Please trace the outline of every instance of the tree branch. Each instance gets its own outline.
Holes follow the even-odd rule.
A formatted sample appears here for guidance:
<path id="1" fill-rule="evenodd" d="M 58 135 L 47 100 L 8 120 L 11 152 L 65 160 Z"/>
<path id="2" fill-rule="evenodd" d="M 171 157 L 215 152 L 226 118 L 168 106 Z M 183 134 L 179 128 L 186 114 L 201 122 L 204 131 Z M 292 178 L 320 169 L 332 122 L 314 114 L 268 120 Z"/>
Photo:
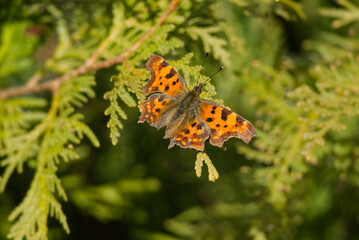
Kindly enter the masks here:
<path id="1" fill-rule="evenodd" d="M 162 14 L 157 23 L 153 25 L 145 35 L 136 42 L 130 48 L 114 58 L 106 60 L 100 62 L 96 62 L 98 57 L 98 51 L 96 50 L 90 58 L 82 65 L 78 68 L 69 73 L 40 84 L 38 84 L 38 79 L 32 81 L 31 80 L 32 84 L 27 84 L 23 86 L 10 88 L 11 89 L 0 90 L 0 99 L 5 99 L 31 93 L 36 93 L 44 91 L 56 91 L 60 87 L 62 83 L 76 77 L 84 74 L 88 72 L 110 67 L 111 66 L 122 63 L 129 57 L 129 55 L 136 51 L 143 43 L 153 33 L 157 26 L 159 26 L 163 24 L 169 15 L 170 13 L 174 11 L 181 0 L 172 0 L 167 10 Z"/>

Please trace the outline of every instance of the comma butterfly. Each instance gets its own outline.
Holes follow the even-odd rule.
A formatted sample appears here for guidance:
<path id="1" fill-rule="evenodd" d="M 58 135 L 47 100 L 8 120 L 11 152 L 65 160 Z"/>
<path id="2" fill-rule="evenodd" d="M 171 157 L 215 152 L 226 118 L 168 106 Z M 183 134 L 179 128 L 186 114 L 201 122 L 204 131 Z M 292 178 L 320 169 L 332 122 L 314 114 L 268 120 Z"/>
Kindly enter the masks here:
<path id="1" fill-rule="evenodd" d="M 167 126 L 164 138 L 170 138 L 170 148 L 177 144 L 183 148 L 193 148 L 199 151 L 204 151 L 204 142 L 209 138 L 209 142 L 213 145 L 221 148 L 224 142 L 233 136 L 241 139 L 247 144 L 256 133 L 254 126 L 244 118 L 212 101 L 200 98 L 203 85 L 202 82 L 191 90 L 189 90 L 183 78 L 160 56 L 152 55 L 146 63 L 146 69 L 150 71 L 151 78 L 147 84 L 141 89 L 145 95 L 152 93 L 145 102 L 139 104 L 139 108 L 142 114 L 139 119 L 139 123 L 147 122 L 158 129 L 162 127 Z"/>

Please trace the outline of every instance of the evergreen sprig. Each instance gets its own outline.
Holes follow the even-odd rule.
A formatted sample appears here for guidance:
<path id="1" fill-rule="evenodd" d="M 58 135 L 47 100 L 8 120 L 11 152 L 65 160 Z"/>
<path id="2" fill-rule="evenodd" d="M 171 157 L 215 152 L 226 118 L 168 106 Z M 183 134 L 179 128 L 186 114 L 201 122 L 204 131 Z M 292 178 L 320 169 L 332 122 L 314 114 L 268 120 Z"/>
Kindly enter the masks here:
<path id="1" fill-rule="evenodd" d="M 219 177 L 219 173 L 218 172 L 214 166 L 208 155 L 205 153 L 200 152 L 200 153 L 197 154 L 197 156 L 195 164 L 195 169 L 197 177 L 201 177 L 202 172 L 203 162 L 207 165 L 208 169 L 208 177 L 209 181 L 215 182 Z"/>
<path id="2" fill-rule="evenodd" d="M 112 90 L 105 93 L 103 98 L 110 101 L 110 106 L 106 109 L 104 113 L 107 116 L 111 116 L 107 124 L 107 127 L 110 128 L 110 137 L 113 145 L 116 145 L 120 136 L 119 129 L 123 129 L 123 125 L 119 118 L 126 120 L 127 119 L 127 115 L 119 105 L 118 102 L 119 97 L 124 103 L 130 107 L 135 107 L 136 103 L 132 96 L 128 92 L 125 88 L 123 81 L 120 81 L 123 79 L 122 76 L 117 76 L 117 82 L 113 76 L 110 81 L 115 81 L 115 86 Z"/>
<path id="3" fill-rule="evenodd" d="M 1 183 L 3 189 L 7 180 L 10 176 L 16 166 L 22 171 L 22 164 L 30 158 L 35 158 L 37 162 L 34 178 L 26 195 L 18 207 L 10 214 L 9 219 L 14 222 L 8 236 L 9 238 L 18 239 L 47 239 L 47 222 L 48 216 L 57 218 L 60 222 L 67 233 L 69 232 L 69 228 L 60 204 L 55 196 L 56 193 L 65 200 L 67 200 L 65 192 L 61 185 L 61 181 L 56 174 L 57 166 L 61 160 L 67 161 L 78 158 L 78 157 L 71 144 L 78 144 L 85 134 L 90 139 L 94 146 L 99 146 L 99 141 L 89 127 L 80 120 L 84 117 L 77 113 L 72 114 L 74 107 L 82 105 L 87 99 L 84 94 L 94 96 L 91 88 L 94 82 L 88 77 L 81 77 L 65 83 L 54 96 L 51 107 L 45 119 L 36 126 L 31 133 L 26 135 L 24 142 L 9 142 L 13 145 L 6 145 L 5 152 L 9 156 L 1 162 L 6 166 L 4 177 L 5 181 Z M 11 150 L 12 146 L 16 146 L 15 150 Z M 10 141 L 8 137 L 6 141 Z"/>
<path id="4" fill-rule="evenodd" d="M 0 42 L 1 42 L 0 49 L 0 77 L 4 79 L 10 75 L 16 73 L 23 71 L 29 68 L 33 63 L 33 59 L 31 58 L 31 54 L 34 50 L 35 47 L 38 40 L 36 37 L 29 37 L 23 38 L 22 34 L 23 34 L 25 30 L 29 23 L 23 22 L 18 22 L 16 23 L 8 23 L 3 25 L 0 34 L 1 37 Z M 4 82 L 0 82 L 0 87 L 5 87 Z"/>
<path id="5" fill-rule="evenodd" d="M 265 122 L 257 121 L 258 135 L 254 143 L 256 150 L 246 146 L 240 146 L 240 151 L 245 153 L 248 157 L 268 164 L 266 168 L 256 170 L 257 182 L 267 186 L 270 191 L 270 200 L 279 206 L 285 202 L 287 193 L 291 191 L 293 186 L 309 169 L 308 164 L 317 164 L 326 152 L 323 147 L 326 143 L 325 139 L 331 131 L 344 131 L 347 118 L 359 115 L 358 108 L 359 104 L 357 82 L 358 76 L 357 61 L 353 56 L 340 61 L 337 65 L 316 67 L 312 69 L 311 74 L 316 80 L 315 90 L 307 85 L 294 87 L 291 76 L 282 72 L 276 72 L 259 65 L 255 66 L 255 70 L 251 73 L 251 77 L 248 81 L 249 89 L 256 92 L 257 112 L 260 116 L 265 112 L 270 113 L 265 115 Z M 269 82 L 265 79 L 277 79 Z M 271 179 L 269 185 L 267 179 Z M 259 81 L 266 81 L 260 84 Z M 291 87 L 293 90 L 288 91 Z"/>
<path id="6" fill-rule="evenodd" d="M 80 157 L 75 151 L 73 144 L 79 144 L 84 136 L 88 137 L 94 146 L 99 147 L 99 141 L 93 132 L 83 121 L 83 115 L 76 112 L 76 108 L 82 107 L 88 99 L 95 96 L 93 89 L 95 81 L 92 70 L 103 68 L 122 62 L 156 31 L 156 35 L 142 52 L 133 58 L 134 66 L 138 66 L 143 59 L 148 57 L 147 53 L 159 48 L 166 52 L 178 46 L 178 40 L 168 41 L 162 45 L 158 42 L 158 38 L 166 39 L 170 28 L 166 26 L 157 30 L 155 25 L 143 28 L 144 24 L 135 24 L 136 18 L 125 18 L 125 6 L 121 4 L 114 4 L 113 9 L 112 27 L 106 32 L 99 26 L 89 29 L 84 23 L 72 24 L 74 31 L 70 29 L 61 11 L 52 4 L 47 4 L 47 10 L 57 23 L 58 44 L 51 57 L 46 60 L 42 69 L 36 72 L 27 85 L 13 89 L 0 91 L 1 99 L 0 112 L 0 148 L 1 166 L 5 168 L 0 184 L 0 188 L 2 192 L 16 167 L 21 174 L 24 162 L 32 162 L 29 166 L 35 169 L 34 177 L 23 200 L 14 210 L 9 217 L 13 224 L 8 235 L 10 239 L 47 239 L 48 231 L 47 222 L 49 216 L 58 219 L 65 231 L 69 234 L 69 226 L 57 196 L 66 201 L 67 197 L 57 173 L 57 167 L 62 161 L 66 162 Z M 127 89 L 139 95 L 140 79 L 131 76 L 129 80 L 136 79 L 137 85 L 129 83 L 125 78 L 131 74 L 124 72 L 123 76 L 125 80 L 116 86 L 113 91 L 122 100 L 133 108 L 137 104 Z M 34 98 L 24 99 L 20 98 L 8 99 L 7 98 L 33 92 L 39 92 L 49 90 L 53 93 L 50 110 L 46 113 L 36 109 L 45 107 L 46 100 Z M 5 45 L 10 45 L 17 40 L 11 29 L 19 30 L 18 33 L 23 32 L 26 25 L 22 24 L 17 27 L 5 29 L 2 35 Z M 1 61 L 13 62 L 17 58 L 25 59 L 29 52 L 25 51 L 6 60 L 6 48 L 0 48 Z M 38 83 L 44 72 L 53 72 L 64 75 L 44 83 Z M 169 7 L 158 23 L 162 24 L 179 2 L 173 0 Z M 0 68 L 3 76 L 24 68 L 30 64 L 20 64 L 18 69 Z M 142 12 L 142 7 L 138 7 L 133 10 L 138 12 L 136 16 L 140 19 L 149 14 Z M 118 49 L 123 53 L 118 56 L 112 49 Z M 100 56 L 109 61 L 96 62 Z M 125 118 L 126 114 L 117 108 L 117 112 Z M 33 42 L 27 45 L 33 51 Z M 119 107 L 114 104 L 114 97 L 112 96 L 112 106 Z M 133 6 L 142 4 L 134 1 Z M 134 68 L 132 72 L 142 73 Z M 132 30 L 125 33 L 126 27 Z"/>
<path id="7" fill-rule="evenodd" d="M 324 7 L 319 9 L 319 14 L 323 16 L 330 17 L 335 19 L 332 23 L 332 27 L 335 28 L 339 28 L 343 27 L 352 23 L 359 22 L 359 8 L 356 4 L 351 2 L 347 0 L 337 0 L 337 4 L 341 6 L 343 8 L 332 8 Z"/>
<path id="8" fill-rule="evenodd" d="M 176 53 L 176 49 L 183 47 L 186 41 L 175 35 L 176 27 L 184 23 L 191 38 L 200 40 L 206 50 L 212 49 L 213 56 L 229 65 L 229 52 L 224 45 L 225 41 L 220 36 L 220 22 L 201 30 L 195 21 L 187 23 L 187 19 L 176 13 L 169 17 L 180 1 L 172 0 L 168 6 L 167 1 L 153 1 L 149 6 L 142 2 L 133 0 L 123 4 L 113 4 L 112 17 L 102 20 L 102 14 L 105 10 L 100 7 L 94 17 L 93 26 L 76 20 L 69 22 L 56 5 L 48 4 L 45 7 L 56 27 L 57 37 L 57 44 L 53 53 L 35 73 L 26 85 L 9 89 L 0 90 L 0 148 L 1 166 L 5 169 L 0 182 L 0 190 L 4 191 L 6 184 L 16 169 L 21 173 L 26 163 L 35 173 L 25 197 L 9 217 L 13 224 L 8 235 L 10 239 L 47 239 L 48 231 L 48 217 L 55 217 L 61 224 L 65 232 L 69 233 L 69 227 L 59 199 L 67 201 L 67 197 L 57 173 L 59 164 L 79 158 L 74 148 L 74 144 L 80 144 L 85 135 L 95 147 L 99 147 L 99 141 L 93 132 L 83 121 L 84 116 L 76 111 L 83 106 L 89 99 L 94 97 L 95 71 L 119 64 L 116 68 L 120 73 L 111 78 L 115 88 L 105 93 L 104 98 L 110 101 L 110 106 L 105 110 L 105 114 L 111 116 L 107 126 L 111 129 L 111 143 L 116 144 L 122 124 L 120 119 L 126 119 L 127 115 L 118 102 L 120 100 L 129 107 L 136 107 L 136 97 L 140 103 L 145 99 L 141 92 L 141 88 L 148 79 L 148 74 L 143 68 L 143 63 L 152 54 L 166 55 Z M 33 64 L 29 55 L 34 54 L 37 38 L 28 41 L 28 50 L 22 53 L 17 52 L 13 58 L 5 59 L 8 55 L 7 48 L 0 47 L 0 61 L 7 63 L 5 70 L 0 66 L 0 76 L 8 76 Z M 200 70 L 200 66 L 188 66 L 193 54 L 189 53 L 179 60 L 171 62 L 176 69 L 183 72 L 188 85 L 193 86 Z M 207 154 L 202 153 L 197 154 L 196 172 L 198 176 L 204 161 L 209 169 L 209 178 L 212 182 L 218 178 L 218 174 Z M 4 41 L 9 50 L 16 44 L 18 36 L 11 29 L 23 32 L 27 25 L 7 26 L 1 36 L 7 35 Z M 18 98 L 22 95 L 37 93 L 50 90 L 52 96 L 49 109 L 45 109 L 47 101 L 39 98 Z M 215 94 L 214 86 L 208 83 L 205 87 L 202 97 L 211 99 Z M 12 64 L 19 59 L 26 59 L 15 69 L 11 69 Z M 183 6 L 193 6 L 197 3 L 183 0 Z M 154 24 L 153 18 L 157 11 L 163 11 Z M 170 24 L 163 24 L 167 17 Z M 59 76 L 51 79 L 54 74 Z M 209 78 L 204 75 L 202 79 Z"/>
<path id="9" fill-rule="evenodd" d="M 205 50 L 213 52 L 213 56 L 217 59 L 219 59 L 224 65 L 229 66 L 230 64 L 230 54 L 228 50 L 227 48 L 226 50 L 227 41 L 224 39 L 215 35 L 217 33 L 222 32 L 222 29 L 220 25 L 209 26 L 207 27 L 199 26 L 193 25 L 195 26 L 190 26 L 185 29 L 186 33 L 194 40 L 196 41 L 200 38 L 202 40 Z"/>

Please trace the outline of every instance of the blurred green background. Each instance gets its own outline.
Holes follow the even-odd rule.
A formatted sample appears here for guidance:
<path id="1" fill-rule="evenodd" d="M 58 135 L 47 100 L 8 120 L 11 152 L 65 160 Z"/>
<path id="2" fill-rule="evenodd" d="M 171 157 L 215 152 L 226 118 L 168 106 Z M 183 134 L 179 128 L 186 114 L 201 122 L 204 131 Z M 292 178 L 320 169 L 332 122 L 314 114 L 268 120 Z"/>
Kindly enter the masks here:
<path id="1" fill-rule="evenodd" d="M 96 84 L 93 88 L 97 96 L 75 110 L 84 115 L 84 121 L 93 131 L 102 145 L 96 149 L 87 138 L 74 147 L 80 158 L 69 162 L 59 161 L 57 174 L 68 197 L 68 202 L 59 198 L 71 231 L 67 235 L 57 220 L 49 216 L 48 239 L 149 239 L 153 240 L 176 239 L 255 239 L 359 239 L 359 10 L 359 1 L 301 0 L 223 0 L 184 0 L 150 39 L 121 66 L 102 69 L 94 73 Z M 67 73 L 84 62 L 107 35 L 115 22 L 120 29 L 99 60 L 108 59 L 127 49 L 153 25 L 169 5 L 169 1 L 85 1 L 17 1 L 0 2 L 0 88 L 4 89 L 25 84 L 38 69 L 44 72 L 41 82 Z M 136 102 L 145 98 L 137 93 L 150 76 L 143 68 L 150 54 L 158 54 L 169 60 L 192 87 L 206 49 L 211 52 L 203 73 L 208 76 L 223 65 L 224 69 L 211 80 L 217 94 L 214 98 L 223 100 L 224 104 L 254 124 L 258 134 L 248 146 L 239 139 L 231 139 L 225 143 L 226 151 L 206 143 L 206 152 L 221 176 L 216 182 L 208 182 L 206 165 L 200 178 L 196 177 L 194 169 L 196 150 L 176 147 L 168 150 L 169 141 L 164 139 L 164 128 L 158 131 L 147 124 L 137 124 L 139 110 L 120 97 L 116 101 L 127 116 L 116 145 L 112 144 L 107 124 L 110 118 L 103 113 L 110 104 L 103 96 L 114 88 L 117 80 L 109 81 L 113 75 L 128 81 L 139 79 L 135 84 L 124 82 L 125 90 Z M 25 162 L 23 173 L 13 173 L 0 199 L 0 239 L 5 239 L 13 223 L 8 221 L 9 214 L 23 199 L 34 177 L 34 159 Z M 51 94 L 46 92 L 27 96 L 44 98 L 50 106 Z M 209 97 L 215 93 L 209 84 L 206 89 Z M 6 151 L 1 147 L 1 160 L 6 158 Z M 116 9 L 122 13 L 116 19 Z M 47 113 L 48 106 L 40 110 Z"/>

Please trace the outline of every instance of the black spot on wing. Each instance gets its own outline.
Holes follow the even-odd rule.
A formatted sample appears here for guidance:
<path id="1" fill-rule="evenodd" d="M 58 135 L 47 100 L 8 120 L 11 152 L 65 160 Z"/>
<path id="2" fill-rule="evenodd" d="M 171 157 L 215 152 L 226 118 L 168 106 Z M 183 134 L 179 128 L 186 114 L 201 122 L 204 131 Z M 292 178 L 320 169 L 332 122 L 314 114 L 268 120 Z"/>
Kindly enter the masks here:
<path id="1" fill-rule="evenodd" d="M 157 87 L 153 87 L 152 90 L 154 91 L 158 91 L 158 87 L 156 86 Z"/>
<path id="2" fill-rule="evenodd" d="M 164 96 L 162 95 L 158 100 L 158 102 L 162 102 L 164 100 Z"/>
<path id="3" fill-rule="evenodd" d="M 189 134 L 190 131 L 187 129 L 185 129 L 184 132 L 185 134 Z"/>
<path id="4" fill-rule="evenodd" d="M 241 125 L 243 121 L 244 123 L 244 119 L 238 115 L 237 114 L 236 121 Z"/>
<path id="5" fill-rule="evenodd" d="M 231 111 L 227 110 L 228 109 L 223 108 L 221 114 L 221 119 L 224 121 L 226 121 L 229 114 L 231 114 Z"/>
<path id="6" fill-rule="evenodd" d="M 163 62 L 159 65 L 162 67 L 165 67 L 169 65 L 166 61 L 161 61 Z"/>
<path id="7" fill-rule="evenodd" d="M 207 118 L 206 121 L 208 122 L 212 122 L 214 120 L 211 118 Z"/>
<path id="8" fill-rule="evenodd" d="M 194 124 L 193 122 L 191 126 L 194 127 L 196 126 L 197 122 L 194 122 Z"/>
<path id="9" fill-rule="evenodd" d="M 154 111 L 159 112 L 160 112 L 160 109 L 158 108 Z"/>
<path id="10" fill-rule="evenodd" d="M 164 90 L 167 91 L 169 90 L 169 86 L 167 84 Z"/>
<path id="11" fill-rule="evenodd" d="M 174 69 L 172 68 L 169 73 L 165 76 L 168 80 L 169 79 L 175 75 L 176 73 Z"/>

